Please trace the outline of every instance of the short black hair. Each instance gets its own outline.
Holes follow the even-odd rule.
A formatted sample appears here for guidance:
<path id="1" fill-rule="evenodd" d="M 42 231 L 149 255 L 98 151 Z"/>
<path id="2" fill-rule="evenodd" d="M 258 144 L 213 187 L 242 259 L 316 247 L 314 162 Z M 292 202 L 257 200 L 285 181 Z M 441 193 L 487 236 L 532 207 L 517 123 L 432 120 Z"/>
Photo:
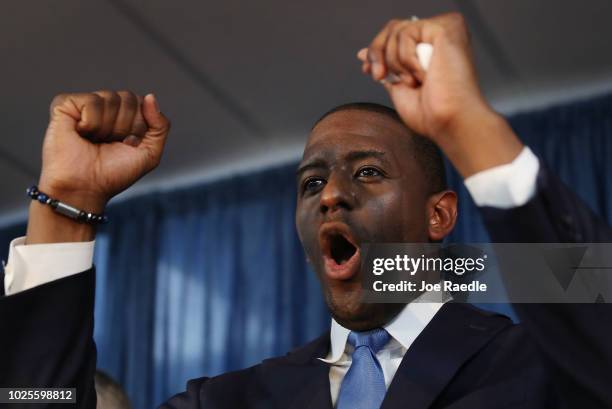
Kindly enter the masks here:
<path id="1" fill-rule="evenodd" d="M 437 145 L 427 138 L 409 129 L 412 135 L 413 153 L 416 161 L 422 170 L 425 176 L 427 184 L 430 188 L 429 195 L 447 189 L 446 172 L 443 156 Z M 337 106 L 324 113 L 314 124 L 312 129 L 323 120 L 332 114 L 343 111 L 352 110 L 358 110 L 378 113 L 386 116 L 396 121 L 408 129 L 395 109 L 381 104 L 369 102 L 352 102 Z"/>

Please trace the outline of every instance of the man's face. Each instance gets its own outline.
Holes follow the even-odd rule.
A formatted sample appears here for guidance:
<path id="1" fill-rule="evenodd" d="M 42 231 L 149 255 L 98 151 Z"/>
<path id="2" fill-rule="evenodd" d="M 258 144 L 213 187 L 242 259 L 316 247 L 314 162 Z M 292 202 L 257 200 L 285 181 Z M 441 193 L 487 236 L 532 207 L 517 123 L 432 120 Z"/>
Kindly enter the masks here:
<path id="1" fill-rule="evenodd" d="M 364 330 L 383 325 L 404 306 L 395 304 L 366 304 L 361 302 L 360 255 L 359 246 L 363 243 L 408 242 L 428 242 L 426 206 L 428 196 L 422 171 L 413 158 L 410 130 L 384 114 L 360 110 L 347 110 L 334 113 L 322 120 L 312 131 L 306 146 L 298 172 L 298 193 L 296 221 L 299 236 L 309 261 L 320 279 L 325 298 L 333 316 L 341 325 L 354 330 Z"/>

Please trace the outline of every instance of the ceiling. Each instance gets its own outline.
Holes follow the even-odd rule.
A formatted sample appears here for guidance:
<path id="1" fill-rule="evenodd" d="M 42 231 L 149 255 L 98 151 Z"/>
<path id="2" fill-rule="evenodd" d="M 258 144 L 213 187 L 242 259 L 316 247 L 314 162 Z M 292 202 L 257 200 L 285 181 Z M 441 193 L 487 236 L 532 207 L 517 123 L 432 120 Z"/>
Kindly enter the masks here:
<path id="1" fill-rule="evenodd" d="M 27 205 L 24 189 L 38 179 L 41 143 L 46 124 L 48 104 L 55 93 L 105 89 L 130 89 L 140 93 L 155 92 L 166 115 L 172 119 L 173 128 L 162 165 L 131 191 L 136 192 L 156 186 L 163 188 L 298 158 L 310 125 L 324 111 L 339 103 L 358 100 L 387 101 L 382 88 L 361 75 L 355 54 L 389 18 L 416 15 L 423 17 L 451 10 L 463 11 L 470 26 L 483 90 L 498 110 L 509 113 L 612 90 L 612 53 L 606 51 L 612 38 L 612 3 L 608 0 L 573 1 L 553 0 L 529 0 L 347 1 L 217 1 L 112 0 L 93 2 L 66 0 L 53 2 L 23 1 L 4 3 L 0 17 L 1 77 L 0 120 L 4 129 L 0 142 L 0 186 L 3 194 L 0 206 L 0 222 L 22 215 Z"/>

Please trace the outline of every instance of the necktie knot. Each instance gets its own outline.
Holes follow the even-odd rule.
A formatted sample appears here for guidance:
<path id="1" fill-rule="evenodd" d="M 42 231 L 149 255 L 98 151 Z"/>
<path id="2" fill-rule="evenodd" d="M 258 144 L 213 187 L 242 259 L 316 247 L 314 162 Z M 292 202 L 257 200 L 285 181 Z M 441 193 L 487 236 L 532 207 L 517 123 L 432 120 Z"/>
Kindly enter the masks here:
<path id="1" fill-rule="evenodd" d="M 387 344 L 390 338 L 389 334 L 381 328 L 365 332 L 351 332 L 348 337 L 348 343 L 355 348 L 351 357 L 351 364 L 341 384 L 337 409 L 379 409 L 383 401 L 386 391 L 386 386 L 383 372 L 381 366 L 376 357 L 376 353 Z"/>
<path id="2" fill-rule="evenodd" d="M 351 331 L 348 337 L 348 343 L 356 349 L 362 346 L 366 346 L 375 354 L 382 348 L 386 345 L 390 338 L 390 336 L 387 331 L 381 328 L 376 329 L 364 332 L 357 332 Z"/>

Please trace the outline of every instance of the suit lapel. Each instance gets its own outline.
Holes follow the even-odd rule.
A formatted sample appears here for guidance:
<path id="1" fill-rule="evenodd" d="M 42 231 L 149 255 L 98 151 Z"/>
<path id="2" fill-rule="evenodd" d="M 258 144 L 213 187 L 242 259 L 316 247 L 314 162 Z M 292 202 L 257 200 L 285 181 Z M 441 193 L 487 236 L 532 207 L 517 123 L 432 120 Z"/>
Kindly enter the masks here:
<path id="1" fill-rule="evenodd" d="M 275 408 L 292 409 L 332 409 L 329 379 L 329 366 L 317 358 L 326 356 L 330 343 L 329 332 L 314 341 L 292 352 L 284 357 L 270 359 L 263 362 L 261 366 L 260 379 L 272 400 Z"/>
<path id="2" fill-rule="evenodd" d="M 405 355 L 386 394 L 381 409 L 427 409 L 452 379 L 462 365 L 488 343 L 497 333 L 511 324 L 509 320 L 500 316 L 485 313 L 468 305 L 449 302 L 443 306 L 415 341 Z M 316 358 L 327 356 L 330 343 L 329 332 L 314 341 L 283 357 L 266 360 L 261 364 L 259 379 L 276 407 L 286 409 L 332 409 L 329 380 L 329 366 Z"/>
<path id="3" fill-rule="evenodd" d="M 397 409 L 401 408 L 424 409 L 429 407 L 465 362 L 483 347 L 502 329 L 512 324 L 509 320 L 498 316 L 488 315 L 468 305 L 449 302 L 442 307 L 408 350 L 403 359 L 386 394 L 381 409 Z"/>

